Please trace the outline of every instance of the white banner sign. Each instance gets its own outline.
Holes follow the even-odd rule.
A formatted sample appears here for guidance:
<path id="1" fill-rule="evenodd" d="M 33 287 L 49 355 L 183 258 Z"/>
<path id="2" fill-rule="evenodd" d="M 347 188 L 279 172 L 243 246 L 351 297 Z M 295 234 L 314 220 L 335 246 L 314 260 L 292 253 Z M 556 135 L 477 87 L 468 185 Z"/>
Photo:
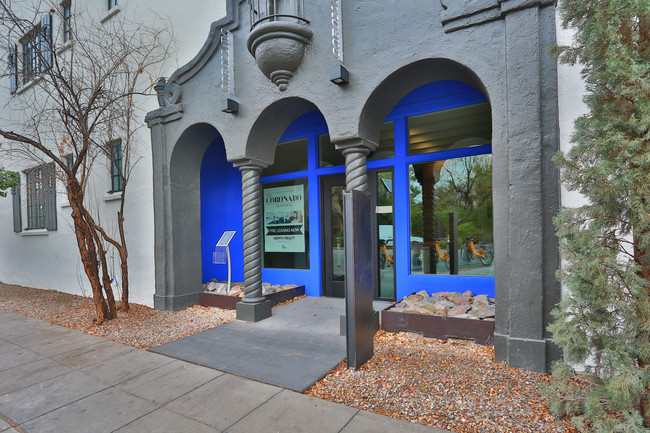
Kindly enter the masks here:
<path id="1" fill-rule="evenodd" d="M 304 213 L 304 185 L 289 186 L 264 189 L 264 220 L 265 252 L 305 252 Z"/>

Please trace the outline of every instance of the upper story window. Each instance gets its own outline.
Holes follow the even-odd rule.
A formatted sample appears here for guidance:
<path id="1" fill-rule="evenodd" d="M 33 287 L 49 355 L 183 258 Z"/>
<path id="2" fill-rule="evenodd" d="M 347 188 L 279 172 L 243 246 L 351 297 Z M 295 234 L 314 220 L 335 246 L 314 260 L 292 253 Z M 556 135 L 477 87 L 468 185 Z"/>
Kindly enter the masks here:
<path id="1" fill-rule="evenodd" d="M 61 3 L 63 20 L 62 26 L 63 36 L 63 42 L 66 43 L 70 41 L 72 37 L 71 34 L 71 0 L 67 0 Z"/>
<path id="2" fill-rule="evenodd" d="M 67 168 L 71 171 L 74 165 L 74 156 L 71 154 L 67 154 L 69 155 L 64 156 L 65 163 Z"/>
<path id="3" fill-rule="evenodd" d="M 108 0 L 108 8 L 109 10 L 119 5 L 119 0 Z"/>
<path id="4" fill-rule="evenodd" d="M 122 141 L 115 141 L 111 146 L 111 192 L 117 192 L 122 191 L 123 187 L 123 164 Z"/>
<path id="5" fill-rule="evenodd" d="M 10 89 L 11 93 L 15 93 L 20 85 L 24 85 L 30 82 L 41 73 L 49 69 L 52 63 L 52 21 L 51 14 L 47 14 L 41 20 L 32 30 L 21 38 L 18 44 L 14 44 L 10 49 L 8 59 L 10 75 Z"/>

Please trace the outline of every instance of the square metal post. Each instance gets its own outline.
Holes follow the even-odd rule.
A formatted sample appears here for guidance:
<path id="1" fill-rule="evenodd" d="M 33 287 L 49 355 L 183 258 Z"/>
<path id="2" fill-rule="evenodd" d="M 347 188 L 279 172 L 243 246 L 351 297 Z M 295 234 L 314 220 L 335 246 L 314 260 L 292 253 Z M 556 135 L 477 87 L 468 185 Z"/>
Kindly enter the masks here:
<path id="1" fill-rule="evenodd" d="M 374 348 L 373 340 L 376 329 L 374 322 L 373 298 L 372 237 L 369 217 L 371 213 L 370 196 L 368 192 L 355 190 L 343 193 L 346 255 L 345 256 L 346 323 L 347 367 L 357 369 L 372 357 Z"/>

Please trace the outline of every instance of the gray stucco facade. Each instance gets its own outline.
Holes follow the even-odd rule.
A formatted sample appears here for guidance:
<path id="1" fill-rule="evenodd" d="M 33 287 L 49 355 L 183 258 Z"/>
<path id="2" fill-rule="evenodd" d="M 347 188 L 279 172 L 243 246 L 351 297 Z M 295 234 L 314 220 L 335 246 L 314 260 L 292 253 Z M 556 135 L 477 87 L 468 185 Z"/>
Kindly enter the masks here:
<path id="1" fill-rule="evenodd" d="M 400 1 L 340 0 L 342 27 L 339 38 L 344 54 L 342 62 L 333 52 L 332 3 L 306 0 L 305 13 L 312 34 L 299 65 L 283 91 L 264 75 L 246 46 L 251 22 L 247 1 L 228 0 L 228 16 L 214 23 L 204 47 L 189 64 L 158 84 L 160 108 L 146 116 L 152 136 L 156 256 L 156 309 L 178 309 L 197 303 L 201 288 L 200 169 L 203 152 L 218 134 L 223 138 L 228 159 L 243 171 L 274 164 L 275 145 L 291 122 L 304 113 L 319 109 L 326 120 L 332 142 L 340 149 L 374 149 L 378 142 L 381 125 L 393 106 L 411 91 L 424 84 L 440 80 L 462 81 L 481 91 L 488 98 L 492 112 L 492 142 L 496 311 L 495 357 L 513 366 L 547 372 L 558 355 L 546 330 L 551 311 L 560 299 L 560 286 L 554 275 L 560 259 L 552 221 L 559 204 L 559 175 L 551 159 L 558 149 L 557 73 L 555 60 L 547 54 L 549 45 L 555 43 L 555 6 L 552 0 L 422 0 Z M 329 82 L 329 70 L 340 63 L 350 72 L 350 82 L 342 86 Z M 237 101 L 239 110 L 235 114 L 221 111 L 225 99 Z"/>

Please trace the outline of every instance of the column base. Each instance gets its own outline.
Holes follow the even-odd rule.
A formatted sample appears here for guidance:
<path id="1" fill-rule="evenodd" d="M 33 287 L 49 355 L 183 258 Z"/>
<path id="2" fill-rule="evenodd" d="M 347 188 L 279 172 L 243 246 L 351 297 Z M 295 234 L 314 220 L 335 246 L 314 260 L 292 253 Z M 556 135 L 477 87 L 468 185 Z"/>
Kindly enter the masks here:
<path id="1" fill-rule="evenodd" d="M 263 320 L 271 316 L 271 301 L 267 300 L 260 303 L 250 303 L 238 302 L 236 305 L 236 319 L 251 322 L 255 322 Z"/>
<path id="2" fill-rule="evenodd" d="M 154 308 L 158 310 L 165 310 L 178 311 L 191 306 L 198 305 L 199 303 L 199 292 L 173 296 L 162 296 L 154 293 Z"/>
<path id="3" fill-rule="evenodd" d="M 541 373 L 547 373 L 551 371 L 552 363 L 561 358 L 561 350 L 549 339 L 540 340 L 511 337 L 506 335 L 495 333 L 494 337 L 495 357 L 496 361 L 506 361 L 510 367 L 532 370 Z"/>

